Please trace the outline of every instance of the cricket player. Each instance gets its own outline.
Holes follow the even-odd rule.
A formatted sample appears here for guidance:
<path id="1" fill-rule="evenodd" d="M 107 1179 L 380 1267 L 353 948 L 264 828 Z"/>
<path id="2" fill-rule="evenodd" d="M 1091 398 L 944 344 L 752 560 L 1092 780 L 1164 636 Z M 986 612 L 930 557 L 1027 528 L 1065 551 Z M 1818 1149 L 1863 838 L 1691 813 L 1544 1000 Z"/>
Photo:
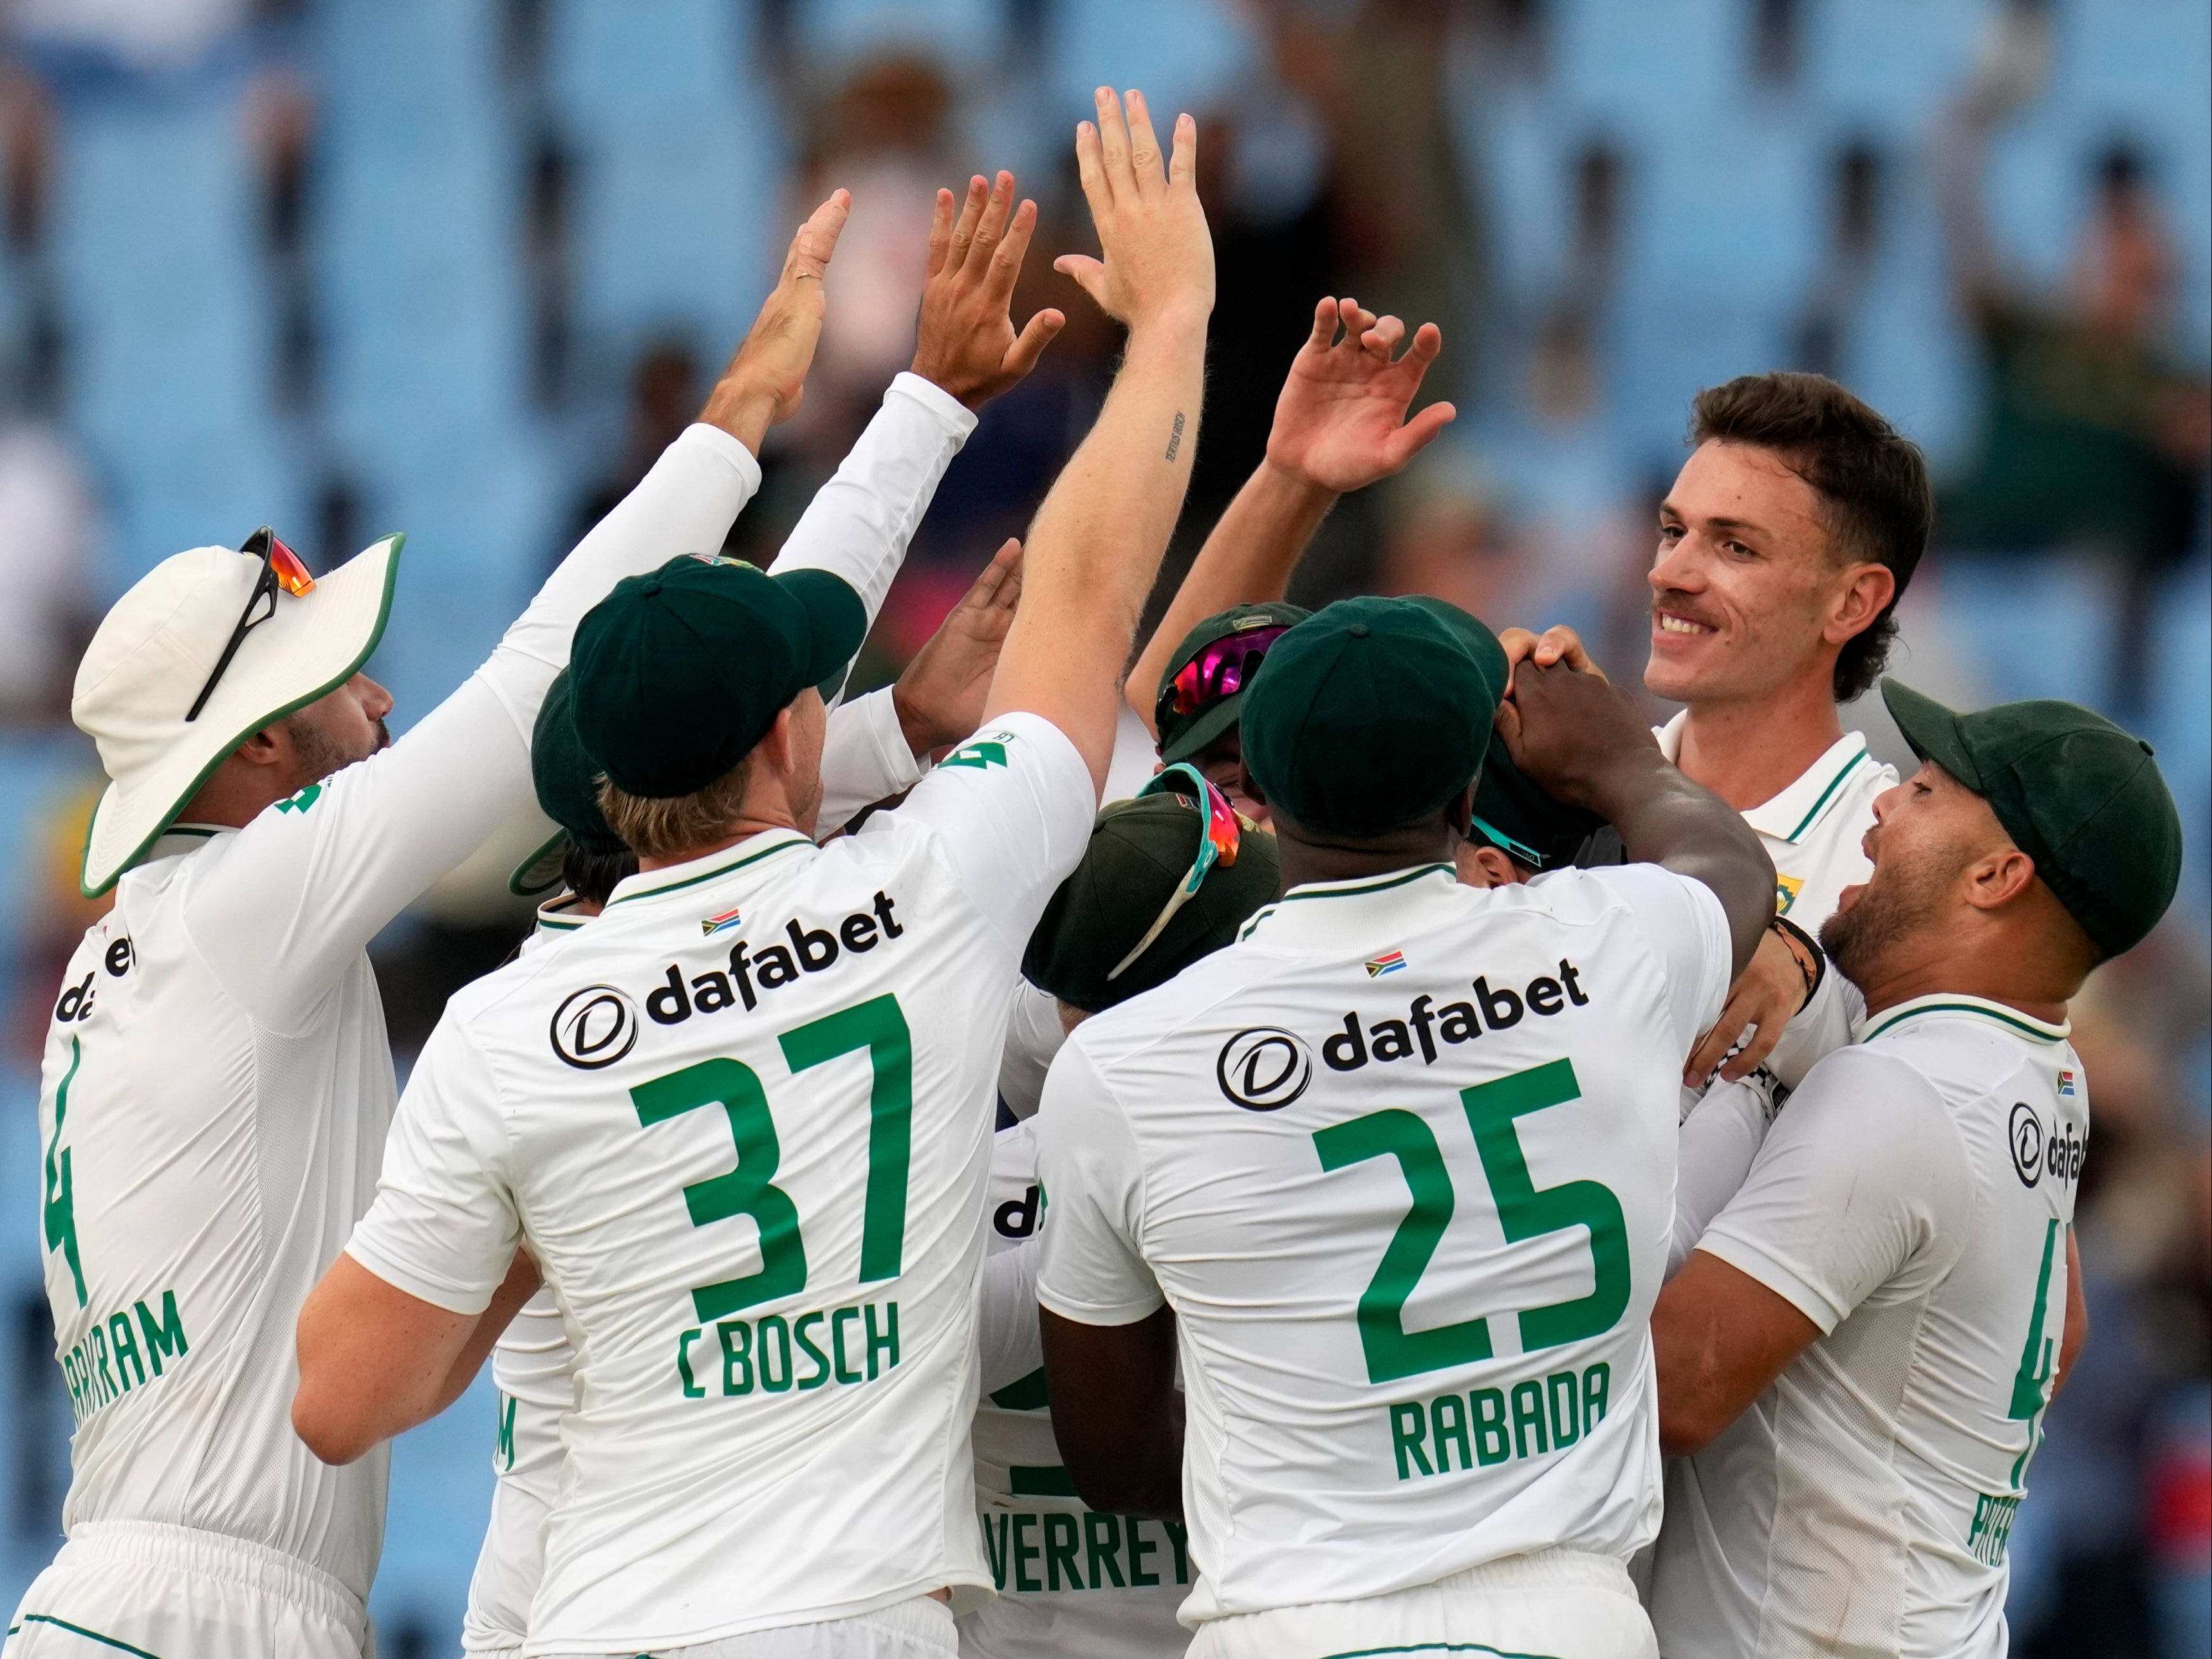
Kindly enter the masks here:
<path id="1" fill-rule="evenodd" d="M 964 1659 L 1058 1659 L 1058 1656 L 1112 1655 L 1120 1659 L 1179 1659 L 1189 1642 L 1176 1615 L 1194 1577 L 1185 1529 L 1176 1521 L 1091 1512 L 1076 1495 L 1053 1438 L 1037 1328 L 1036 1256 L 1049 1208 L 1037 1176 L 1033 1119 L 1001 1128 L 994 1139 L 989 1188 L 990 1241 L 979 1325 L 982 1395 L 975 1420 L 977 1503 L 998 1599 L 958 1620 Z M 1273 836 L 1236 813 L 1224 795 L 1187 763 L 1170 767 L 1139 799 L 1112 805 L 1100 813 L 1083 860 L 1054 896 L 1024 953 L 1024 980 L 1045 991 L 1066 1028 L 1171 979 L 1186 966 L 1231 941 L 1245 920 L 1277 895 L 1279 866 Z"/>
<path id="2" fill-rule="evenodd" d="M 497 1408 L 491 1514 L 470 1589 L 462 1644 L 471 1654 L 519 1653 L 543 1566 L 544 1531 L 562 1472 L 561 1420 L 574 1406 L 574 1352 L 553 1291 L 541 1286 L 514 1316 L 492 1351 Z M 823 799 L 817 834 L 835 831 L 856 811 L 917 781 L 883 775 L 876 731 L 884 708 L 893 711 L 901 754 L 922 753 L 972 733 L 1019 591 L 1020 544 L 1009 542 L 890 687 L 839 708 L 829 717 L 823 751 Z M 607 823 L 598 803 L 599 769 L 583 753 L 572 718 L 569 678 L 564 670 L 546 696 L 533 735 L 531 765 L 537 799 L 558 833 L 515 871 L 511 885 L 523 895 L 563 890 L 541 904 L 533 932 L 520 948 L 524 957 L 600 915 L 617 883 L 637 873 L 636 858 Z M 856 748 L 839 734 L 855 726 L 864 737 Z"/>
<path id="3" fill-rule="evenodd" d="M 2148 745 L 2087 710 L 2057 702 L 2016 702 L 1961 716 L 1891 681 L 1883 694 L 1922 768 L 1876 800 L 1868 881 L 1847 889 L 1821 939 L 1866 1002 L 1856 1042 L 1816 1065 L 1768 1132 L 1744 1182 L 1661 1297 L 1653 1318 L 1662 1444 L 1674 1455 L 1650 1603 L 1663 1655 L 1676 1659 L 1851 1653 L 1928 1659 L 2003 1655 L 2008 1542 L 2048 1404 L 2086 1332 L 2070 1228 L 2090 1124 L 2088 1083 L 2069 1042 L 2066 1006 L 2093 967 L 2144 938 L 2170 904 L 2182 859 L 2181 823 Z"/>
<path id="4" fill-rule="evenodd" d="M 981 733 L 857 834 L 816 847 L 823 677 L 859 643 L 860 605 L 832 577 L 683 559 L 623 584 L 580 627 L 574 665 L 577 736 L 606 776 L 601 806 L 641 863 L 599 917 L 511 975 L 454 998 L 409 1082 L 375 1205 L 301 1315 L 295 1426 L 321 1457 L 346 1463 L 432 1412 L 515 1260 L 553 1288 L 575 1339 L 577 1392 L 525 1654 L 921 1655 L 955 1651 L 954 1613 L 991 1586 L 975 1516 L 970 1443 L 994 1077 L 1021 951 L 1047 900 L 1083 852 L 1113 740 L 1119 673 L 1186 484 L 1197 425 L 1213 262 L 1194 181 L 1195 123 L 1180 117 L 1167 166 L 1140 97 L 1099 90 L 1097 121 L 1078 130 L 1079 167 L 1105 258 L 1060 262 L 1129 332 L 1121 370 L 1097 423 L 1040 509 Z M 988 269 L 1007 293 L 1036 216 L 1026 203 L 1003 232 L 994 216 L 949 260 Z"/>
<path id="5" fill-rule="evenodd" d="M 388 694 L 360 672 L 385 629 L 402 540 L 391 536 L 319 579 L 265 529 L 239 551 L 203 547 L 162 562 L 109 611 L 77 671 L 72 717 L 97 743 L 110 782 L 91 820 L 82 884 L 117 899 L 74 956 L 48 1031 L 40 1101 L 46 1281 L 76 1424 L 64 1548 L 27 1590 L 11 1626 L 9 1659 L 114 1649 L 173 1655 L 355 1656 L 368 1639 L 364 1601 L 380 1547 L 386 1463 L 381 1455 L 342 1470 L 319 1463 L 291 1431 L 292 1331 L 301 1304 L 371 1199 L 396 1089 L 366 944 L 393 915 L 475 848 L 528 794 L 528 732 L 580 617 L 618 580 L 685 549 L 716 549 L 758 481 L 755 453 L 768 427 L 796 408 L 821 319 L 821 279 L 848 208 L 839 191 L 799 232 L 778 284 L 702 413 L 632 494 L 580 544 L 467 684 L 387 747 Z M 923 496 L 964 435 L 951 412 L 901 393 L 899 465 Z M 872 589 L 888 580 L 880 550 L 826 538 L 791 556 Z"/>
<path id="6" fill-rule="evenodd" d="M 1660 507 L 1645 688 L 1686 708 L 1657 732 L 1666 757 L 1746 815 L 1777 867 L 1777 913 L 1810 935 L 1869 867 L 1860 847 L 1877 795 L 1898 783 L 1894 770 L 1869 755 L 1862 733 L 1843 730 L 1838 709 L 1874 686 L 1895 635 L 1894 611 L 1927 545 L 1934 510 L 1925 466 L 1917 447 L 1840 385 L 1816 374 L 1778 373 L 1745 376 L 1700 392 L 1692 406 L 1690 454 Z M 1716 1070 L 1740 1078 L 1763 1059 L 1801 981 L 1776 943 L 1693 1054 L 1684 1081 L 1698 1087 Z M 1569 629 L 1553 629 L 1533 647 L 1536 662 L 1587 661 Z M 1730 1056 L 1752 1024 L 1760 1028 L 1745 1048 Z"/>
<path id="7" fill-rule="evenodd" d="M 1054 1434 L 1078 1492 L 1092 1509 L 1184 1520 L 1199 1577 L 1182 1611 L 1197 1659 L 1459 1647 L 1593 1659 L 1650 1653 L 1652 1638 L 1624 1563 L 1656 1529 L 1660 1491 L 1647 1324 L 1669 1234 L 1680 1066 L 1772 915 L 1772 868 L 1741 817 L 1664 763 L 1625 696 L 1594 675 L 1522 664 L 1501 726 L 1522 768 L 1549 791 L 1613 823 L 1637 864 L 1480 891 L 1458 883 L 1453 860 L 1502 690 L 1429 602 L 1366 599 L 1332 605 L 1276 643 L 1245 696 L 1244 763 L 1273 812 L 1285 891 L 1239 939 L 1160 988 L 1084 1022 L 1054 1061 L 1036 1122 L 1041 1182 L 1050 1200 L 1037 1292 Z"/>

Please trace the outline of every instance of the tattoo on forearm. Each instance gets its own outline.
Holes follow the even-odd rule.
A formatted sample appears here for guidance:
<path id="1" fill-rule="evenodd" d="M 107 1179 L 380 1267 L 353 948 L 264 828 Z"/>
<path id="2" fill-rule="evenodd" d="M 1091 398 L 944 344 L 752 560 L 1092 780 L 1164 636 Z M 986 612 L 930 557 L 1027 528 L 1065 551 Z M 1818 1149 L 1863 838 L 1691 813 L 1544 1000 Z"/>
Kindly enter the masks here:
<path id="1" fill-rule="evenodd" d="M 1170 437 L 1165 453 L 1164 459 L 1171 463 L 1176 459 L 1185 428 L 1186 420 L 1184 413 L 1179 410 L 1174 416 Z"/>

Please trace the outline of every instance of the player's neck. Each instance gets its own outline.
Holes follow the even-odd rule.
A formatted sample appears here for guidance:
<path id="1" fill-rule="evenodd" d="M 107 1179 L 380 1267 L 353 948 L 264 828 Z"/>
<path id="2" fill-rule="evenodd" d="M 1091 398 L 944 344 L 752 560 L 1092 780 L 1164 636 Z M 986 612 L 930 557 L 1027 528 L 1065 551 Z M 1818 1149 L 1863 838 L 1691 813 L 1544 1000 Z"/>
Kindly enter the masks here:
<path id="1" fill-rule="evenodd" d="M 1739 812 L 1749 811 L 1771 799 L 1801 778 L 1842 735 L 1842 726 L 1826 677 L 1808 677 L 1795 686 L 1780 688 L 1751 697 L 1692 702 L 1681 733 L 1676 763 L 1685 775 L 1714 792 Z"/>
<path id="2" fill-rule="evenodd" d="M 726 834 L 706 842 L 659 856 L 641 855 L 638 860 L 640 873 L 659 871 L 694 862 L 725 852 L 758 835 L 777 830 L 808 834 L 789 812 L 779 812 L 755 817 L 748 815 L 732 822 Z"/>
<path id="3" fill-rule="evenodd" d="M 1285 893 L 1304 884 L 1360 879 L 1433 863 L 1452 863 L 1455 850 L 1440 824 L 1428 823 L 1356 846 L 1304 839 L 1303 833 L 1286 830 L 1278 814 L 1277 825 L 1281 889 Z"/>
<path id="4" fill-rule="evenodd" d="M 2049 1024 L 2064 1024 L 2069 998 L 2079 987 L 2041 953 L 2008 939 L 1957 945 L 1934 939 L 1917 947 L 1909 943 L 1883 954 L 1886 959 L 1875 963 L 1860 987 L 1870 1017 L 1917 999 L 1932 996 L 1966 996 L 2003 1006 Z"/>

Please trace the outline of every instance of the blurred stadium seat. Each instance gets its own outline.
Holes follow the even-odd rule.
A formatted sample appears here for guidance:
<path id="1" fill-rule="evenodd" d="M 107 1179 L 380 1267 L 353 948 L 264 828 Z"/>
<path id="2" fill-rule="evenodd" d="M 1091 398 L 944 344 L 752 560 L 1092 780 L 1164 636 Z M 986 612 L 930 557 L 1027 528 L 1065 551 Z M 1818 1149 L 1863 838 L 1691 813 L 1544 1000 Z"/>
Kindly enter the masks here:
<path id="1" fill-rule="evenodd" d="M 189 545 L 237 543 L 264 520 L 297 522 L 302 492 L 276 426 L 270 309 L 258 255 L 258 199 L 235 88 L 220 84 L 155 100 L 92 97 L 70 106 L 60 138 L 67 156 L 55 213 L 54 250 L 70 345 L 73 423 L 115 492 L 117 586 L 128 583 L 161 558 Z"/>

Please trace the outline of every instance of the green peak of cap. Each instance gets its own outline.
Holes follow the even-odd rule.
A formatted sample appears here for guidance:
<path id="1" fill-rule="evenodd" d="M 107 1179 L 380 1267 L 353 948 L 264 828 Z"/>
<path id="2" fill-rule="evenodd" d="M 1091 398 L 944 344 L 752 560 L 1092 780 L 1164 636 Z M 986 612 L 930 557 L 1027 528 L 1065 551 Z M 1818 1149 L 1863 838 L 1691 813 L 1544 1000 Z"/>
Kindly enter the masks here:
<path id="1" fill-rule="evenodd" d="M 1193 963 L 1231 942 L 1244 921 L 1277 895 L 1280 870 L 1273 836 L 1243 823 L 1235 864 L 1217 863 L 1154 941 L 1117 977 L 1113 971 L 1160 915 L 1193 866 L 1206 823 L 1206 805 L 1183 794 L 1163 793 L 1113 804 L 1098 814 L 1082 860 L 1050 899 L 1025 948 L 1021 970 L 1030 982 L 1085 1012 L 1096 1012 L 1168 981 Z"/>

